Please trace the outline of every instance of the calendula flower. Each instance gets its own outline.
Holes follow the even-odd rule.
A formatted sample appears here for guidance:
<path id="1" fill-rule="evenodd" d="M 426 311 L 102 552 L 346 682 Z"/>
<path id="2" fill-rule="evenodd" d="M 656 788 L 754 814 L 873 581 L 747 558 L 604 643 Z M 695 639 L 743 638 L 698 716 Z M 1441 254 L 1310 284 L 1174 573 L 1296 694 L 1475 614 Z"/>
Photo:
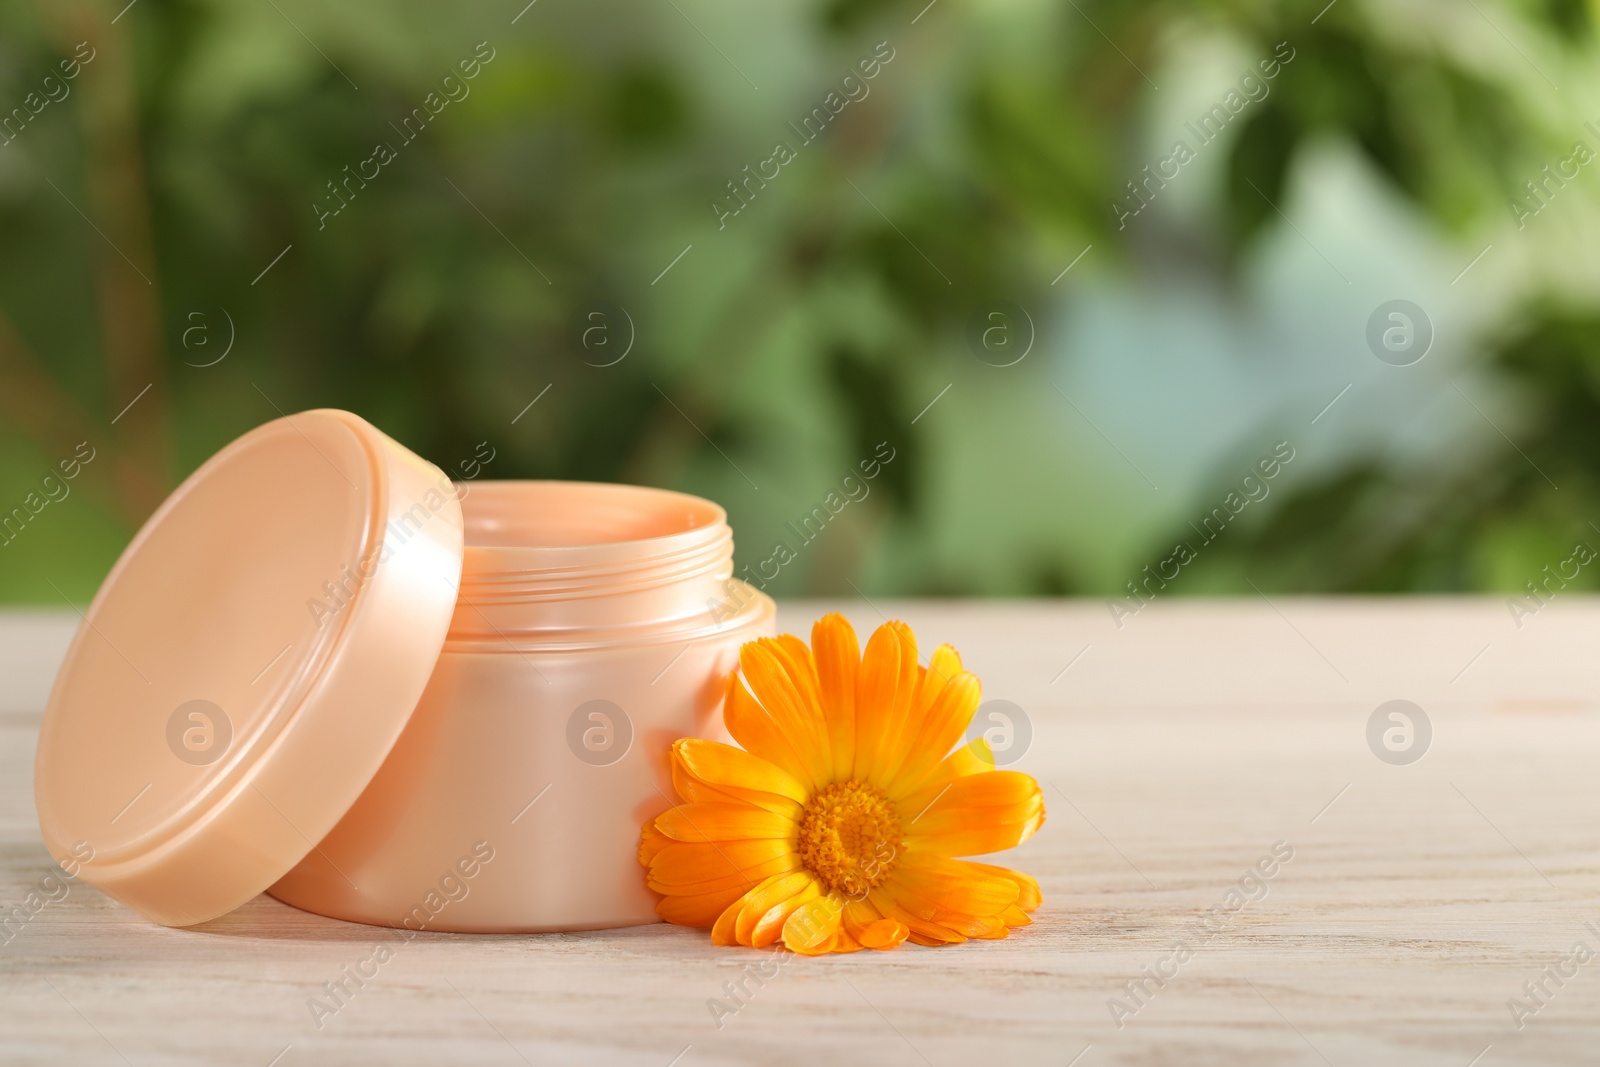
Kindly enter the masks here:
<path id="1" fill-rule="evenodd" d="M 671 748 L 671 774 L 682 803 L 644 824 L 639 854 L 651 888 L 665 896 L 656 910 L 668 922 L 711 929 L 713 944 L 761 947 L 778 942 L 803 955 L 894 948 L 907 939 L 929 946 L 1007 936 L 1011 928 L 1025 925 L 1042 898 L 1036 880 L 1015 870 L 956 859 L 1015 847 L 1044 822 L 1042 792 L 1031 775 L 997 769 L 982 738 L 957 748 L 979 703 L 980 685 L 948 645 L 939 646 L 922 669 L 911 629 L 896 621 L 875 631 L 862 656 L 854 630 L 843 617 L 832 613 L 814 624 L 811 649 L 793 635 L 746 643 L 728 687 L 724 712 L 727 728 L 742 749 L 705 739 L 680 739 Z"/>

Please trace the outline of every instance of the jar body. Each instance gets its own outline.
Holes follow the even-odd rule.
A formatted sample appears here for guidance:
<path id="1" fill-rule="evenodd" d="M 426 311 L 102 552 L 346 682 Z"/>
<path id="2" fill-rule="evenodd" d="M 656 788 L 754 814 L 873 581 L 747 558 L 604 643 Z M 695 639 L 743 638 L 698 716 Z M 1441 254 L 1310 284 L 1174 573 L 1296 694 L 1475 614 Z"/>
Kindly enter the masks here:
<path id="1" fill-rule="evenodd" d="M 466 500 L 469 548 L 456 620 L 424 695 L 380 770 L 339 824 L 269 893 L 292 906 L 341 919 L 420 930 L 501 933 L 596 929 L 658 921 L 637 855 L 640 827 L 675 802 L 667 756 L 672 742 L 687 735 L 728 739 L 720 717 L 727 676 L 737 665 L 740 644 L 774 632 L 773 601 L 730 578 L 731 539 L 724 562 L 681 565 L 686 555 L 707 561 L 708 523 L 688 531 L 701 543 L 618 583 L 575 581 L 574 552 L 536 573 L 517 566 L 545 562 L 536 549 L 524 557 L 507 545 L 475 557 L 471 549 L 475 487 Z M 530 488 L 553 483 L 502 483 Z"/>

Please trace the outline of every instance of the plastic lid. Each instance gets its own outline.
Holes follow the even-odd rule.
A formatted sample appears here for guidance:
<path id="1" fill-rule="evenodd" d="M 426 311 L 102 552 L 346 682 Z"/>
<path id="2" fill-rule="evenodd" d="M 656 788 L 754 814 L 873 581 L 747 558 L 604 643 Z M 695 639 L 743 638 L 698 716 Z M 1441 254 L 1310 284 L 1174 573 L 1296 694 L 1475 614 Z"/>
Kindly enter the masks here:
<path id="1" fill-rule="evenodd" d="M 374 776 L 410 716 L 441 652 L 457 596 L 463 556 L 463 512 L 447 476 L 354 414 L 318 409 L 273 421 L 232 442 L 185 481 L 143 526 L 102 585 L 71 644 L 45 711 L 36 759 L 35 792 L 41 830 L 51 853 L 83 878 L 158 923 L 182 926 L 213 919 L 250 900 L 293 868 L 339 820 Z"/>

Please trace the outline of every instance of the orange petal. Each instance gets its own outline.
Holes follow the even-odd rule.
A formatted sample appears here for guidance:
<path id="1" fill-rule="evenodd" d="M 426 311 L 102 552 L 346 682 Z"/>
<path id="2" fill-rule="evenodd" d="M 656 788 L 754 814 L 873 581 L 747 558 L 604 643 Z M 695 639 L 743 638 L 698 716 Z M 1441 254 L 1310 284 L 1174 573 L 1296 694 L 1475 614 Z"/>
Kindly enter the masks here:
<path id="1" fill-rule="evenodd" d="M 816 675 L 809 651 L 795 639 L 790 638 L 792 645 L 776 639 L 762 639 L 744 644 L 740 650 L 740 667 L 751 692 L 789 742 L 811 782 L 821 787 L 831 780 L 832 764 L 825 724 L 818 703 Z"/>
<path id="2" fill-rule="evenodd" d="M 673 743 L 670 761 L 675 789 L 684 800 L 721 802 L 744 801 L 797 820 L 807 793 L 805 787 L 791 775 L 766 760 L 729 745 L 704 739 L 686 738 Z"/>
<path id="3" fill-rule="evenodd" d="M 903 820 L 908 823 L 917 819 L 934 804 L 942 801 L 949 785 L 958 778 L 989 772 L 995 769 L 992 755 L 985 740 L 978 738 L 959 748 L 939 763 L 926 778 L 923 785 L 915 791 L 889 790 L 888 795 L 897 802 Z M 902 778 L 899 784 L 903 786 L 907 779 Z"/>
<path id="4" fill-rule="evenodd" d="M 794 634 L 780 634 L 768 645 L 782 660 L 801 698 L 807 715 L 820 714 L 820 682 L 811 649 Z"/>
<path id="5" fill-rule="evenodd" d="M 660 832 L 671 839 L 682 842 L 721 842 L 756 839 L 778 839 L 795 840 L 799 828 L 789 817 L 747 804 L 705 802 L 676 806 L 656 818 L 655 825 Z"/>
<path id="6" fill-rule="evenodd" d="M 820 955 L 831 951 L 836 947 L 842 909 L 838 900 L 829 895 L 818 897 L 803 904 L 787 917 L 783 927 L 782 938 L 787 948 L 805 955 Z"/>
<path id="7" fill-rule="evenodd" d="M 638 858 L 641 864 L 648 867 L 651 861 L 671 840 L 659 831 L 653 818 L 642 827 L 640 844 L 638 850 Z"/>
<path id="8" fill-rule="evenodd" d="M 907 853 L 893 872 L 892 880 L 930 904 L 933 910 L 921 913 L 923 917 L 962 929 L 949 921 L 955 915 L 990 917 L 998 915 L 1017 901 L 1020 891 L 1017 882 L 1005 875 L 992 873 L 980 865 L 935 855 Z"/>
<path id="9" fill-rule="evenodd" d="M 1008 937 L 1010 933 L 1010 928 L 1000 917 L 974 916 L 967 920 L 967 925 L 963 930 L 969 937 L 977 939 L 1003 939 Z"/>
<path id="10" fill-rule="evenodd" d="M 734 936 L 741 945 L 754 945 L 752 933 L 758 923 L 771 911 L 785 904 L 809 888 L 813 890 L 811 897 L 816 895 L 814 877 L 804 869 L 769 878 L 745 895 L 741 903 L 740 912 L 735 921 Z"/>
<path id="11" fill-rule="evenodd" d="M 957 935 L 960 941 L 952 942 L 928 937 L 913 931 L 908 938 L 915 945 L 937 948 L 967 940 Z"/>
<path id="12" fill-rule="evenodd" d="M 1019 888 L 1019 895 L 1015 906 L 1026 912 L 1035 911 L 1042 903 L 1042 895 L 1038 882 L 1032 877 L 1022 872 L 999 866 L 969 861 L 970 866 L 981 869 L 989 873 L 1009 878 L 1016 882 Z"/>
<path id="13" fill-rule="evenodd" d="M 903 943 L 909 934 L 909 928 L 897 920 L 885 918 L 869 924 L 859 933 L 858 938 L 865 947 L 877 950 L 887 950 L 892 949 Z"/>
<path id="14" fill-rule="evenodd" d="M 852 777 L 872 782 L 881 788 L 888 783 L 887 760 L 898 744 L 915 694 L 918 669 L 915 636 L 903 622 L 889 622 L 878 628 L 869 640 L 858 678 L 856 708 L 856 740 Z"/>
<path id="15" fill-rule="evenodd" d="M 926 762 L 923 734 L 930 715 L 939 695 L 951 681 L 962 674 L 960 659 L 952 647 L 947 644 L 938 646 L 930 657 L 927 669 L 918 668 L 916 688 L 905 721 L 893 750 L 885 754 L 885 781 L 893 784 L 909 761 L 921 766 Z M 943 756 L 948 750 L 948 746 L 938 755 Z"/>
<path id="16" fill-rule="evenodd" d="M 962 943 L 967 939 L 965 935 L 931 919 L 923 917 L 923 913 L 932 911 L 932 907 L 892 880 L 873 888 L 868 900 L 885 916 L 899 921 L 908 928 L 908 939 L 921 945 Z"/>
<path id="17" fill-rule="evenodd" d="M 924 711 L 930 708 L 944 686 L 964 671 L 961 659 L 956 650 L 950 644 L 940 644 L 930 656 L 926 677 L 918 693 L 918 701 Z"/>
<path id="18" fill-rule="evenodd" d="M 793 725 L 775 716 L 747 690 L 736 672 L 730 676 L 724 704 L 724 720 L 729 732 L 744 750 L 775 765 L 806 787 L 808 791 L 821 785 L 812 776 L 811 765 L 801 752 L 813 747 L 809 736 L 792 736 L 795 732 Z"/>
<path id="19" fill-rule="evenodd" d="M 674 789 L 685 801 L 751 805 L 776 813 L 797 822 L 804 810 L 801 804 L 780 795 L 726 785 L 716 786 L 696 779 L 674 760 L 671 766 Z"/>
<path id="20" fill-rule="evenodd" d="M 1013 847 L 1032 835 L 1043 823 L 1045 813 L 1041 791 L 1033 777 L 1014 771 L 994 771 L 955 779 L 941 798 L 926 809 L 906 829 L 906 852 L 935 853 L 951 856 L 975 855 Z"/>
<path id="21" fill-rule="evenodd" d="M 925 895 L 900 878 L 898 871 L 895 879 L 879 887 L 892 902 L 896 914 L 912 931 L 926 936 L 957 939 L 1003 937 L 1006 926 L 997 915 L 984 915 L 947 907 L 941 902 Z"/>
<path id="22" fill-rule="evenodd" d="M 729 904 L 741 898 L 743 894 L 739 888 L 719 893 L 664 897 L 656 906 L 657 914 L 665 921 L 679 925 L 709 929 Z"/>
<path id="23" fill-rule="evenodd" d="M 728 786 L 773 793 L 801 804 L 810 796 L 801 782 L 772 763 L 744 750 L 715 741 L 696 738 L 683 738 L 673 744 L 673 753 L 683 764 L 686 770 L 699 780 L 720 787 Z"/>
<path id="24" fill-rule="evenodd" d="M 821 896 L 821 888 L 812 878 L 809 885 L 787 900 L 775 905 L 763 914 L 750 929 L 748 944 L 760 948 L 769 946 L 780 938 L 787 919 L 796 909 Z"/>
<path id="25" fill-rule="evenodd" d="M 994 770 L 989 772 L 963 776 L 952 780 L 939 801 L 921 815 L 919 826 L 942 827 L 945 823 L 958 818 L 964 808 L 1031 808 L 1042 802 L 1042 791 L 1036 780 L 1026 773 L 1008 770 Z"/>
<path id="26" fill-rule="evenodd" d="M 812 629 L 812 648 L 818 677 L 820 705 L 829 737 L 834 781 L 847 781 L 853 774 L 856 728 L 856 696 L 861 652 L 855 632 L 845 617 L 831 612 L 817 621 Z"/>
<path id="27" fill-rule="evenodd" d="M 843 929 L 864 947 L 879 950 L 892 949 L 905 941 L 910 929 L 897 920 L 883 917 L 868 899 L 847 901 L 842 915 Z"/>
<path id="28" fill-rule="evenodd" d="M 930 704 L 916 737 L 907 744 L 907 757 L 889 784 L 891 793 L 918 788 L 959 741 L 969 725 L 981 698 L 981 686 L 976 677 L 968 672 L 959 672 L 942 685 Z"/>
<path id="29" fill-rule="evenodd" d="M 860 951 L 865 947 L 841 925 L 835 936 L 835 942 L 829 951 L 833 953 L 846 954 Z"/>
<path id="30" fill-rule="evenodd" d="M 768 877 L 801 868 L 797 857 L 785 857 L 758 864 L 741 873 L 721 876 L 693 882 L 663 883 L 647 874 L 647 886 L 655 892 L 670 896 L 699 895 L 717 895 L 727 893 L 743 894 Z"/>
<path id="31" fill-rule="evenodd" d="M 714 922 L 711 933 L 712 944 L 718 946 L 730 946 L 738 944 L 735 934 L 735 923 L 742 909 L 743 893 L 730 902 Z"/>
<path id="32" fill-rule="evenodd" d="M 776 871 L 767 868 L 773 864 L 798 866 L 798 856 L 790 841 L 771 839 L 697 843 L 673 842 L 658 852 L 651 861 L 649 879 L 653 888 L 704 885 L 709 889 L 742 880 L 755 884 Z"/>

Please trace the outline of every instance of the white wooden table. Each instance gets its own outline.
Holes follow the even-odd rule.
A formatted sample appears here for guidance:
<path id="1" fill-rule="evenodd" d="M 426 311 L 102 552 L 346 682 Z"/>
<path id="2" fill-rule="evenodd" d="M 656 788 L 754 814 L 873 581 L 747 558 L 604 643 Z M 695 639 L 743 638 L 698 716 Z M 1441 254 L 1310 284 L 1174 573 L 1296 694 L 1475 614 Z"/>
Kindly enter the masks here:
<path id="1" fill-rule="evenodd" d="M 1045 782 L 1049 821 L 1034 839 L 1002 860 L 1037 874 L 1046 897 L 1034 925 L 1003 941 L 789 962 L 719 1029 L 707 1006 L 757 953 L 711 947 L 704 932 L 659 925 L 610 932 L 522 937 L 420 935 L 318 1029 L 306 1000 L 372 950 L 373 930 L 298 912 L 265 897 L 200 929 L 160 929 L 81 884 L 0 939 L 0 1062 L 8 1064 L 279 1064 L 606 1063 L 690 1067 L 720 1063 L 1051 1064 L 1400 1064 L 1449 1067 L 1596 1062 L 1600 1057 L 1600 961 L 1570 962 L 1576 942 L 1600 954 L 1600 603 L 1566 595 L 1518 627 L 1501 600 L 1200 601 L 1157 603 L 1118 630 L 1103 603 L 862 603 L 841 606 L 863 630 L 887 612 L 909 620 L 927 646 L 949 639 L 985 682 L 985 697 L 1012 700 L 1030 716 L 1034 741 L 1015 765 Z M 0 905 L 9 910 L 54 869 L 35 829 L 30 770 L 40 711 L 75 615 L 0 613 Z M 1383 763 L 1367 745 L 1367 719 L 1381 702 L 1414 700 L 1433 724 L 1428 754 L 1410 766 Z M 1187 934 L 1276 843 L 1294 854 L 1206 935 Z M 800 633 L 826 605 L 789 603 L 779 624 Z M 1145 968 L 1170 977 L 1132 999 L 1124 986 Z M 1180 964 L 1170 948 L 1187 936 L 1194 953 Z M 1517 1028 L 1507 1001 L 1516 996 L 1527 1008 Z M 1116 996 L 1126 1009 L 1117 1027 L 1107 1001 Z M 1525 981 L 1549 991 L 1529 999 Z"/>

